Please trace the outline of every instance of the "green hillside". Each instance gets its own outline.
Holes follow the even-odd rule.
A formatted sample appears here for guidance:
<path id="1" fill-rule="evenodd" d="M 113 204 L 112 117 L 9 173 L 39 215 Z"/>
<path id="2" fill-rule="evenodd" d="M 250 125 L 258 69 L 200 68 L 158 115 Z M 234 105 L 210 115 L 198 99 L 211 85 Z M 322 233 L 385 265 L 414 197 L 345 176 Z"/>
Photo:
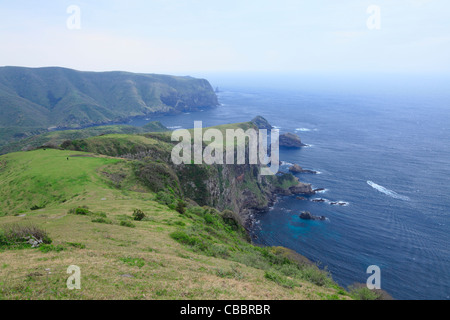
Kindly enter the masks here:
<path id="1" fill-rule="evenodd" d="M 159 132 L 170 131 L 158 121 L 149 122 L 149 123 L 142 127 L 138 127 L 127 125 L 120 125 L 98 126 L 77 130 L 66 130 L 46 132 L 41 134 L 37 134 L 19 141 L 10 143 L 0 148 L 0 154 L 30 150 L 41 147 L 56 147 L 60 145 L 66 140 L 85 139 L 90 137 L 111 134 L 134 134 L 150 132 Z"/>
<path id="2" fill-rule="evenodd" d="M 0 146 L 42 132 L 50 127 L 77 128 L 94 124 L 104 124 L 121 121 L 136 116 L 150 116 L 155 114 L 193 111 L 218 105 L 217 98 L 210 84 L 206 80 L 189 77 L 181 77 L 151 74 L 137 74 L 125 72 L 84 72 L 56 67 L 42 68 L 0 67 Z"/>
<path id="3" fill-rule="evenodd" d="M 349 299 L 348 294 L 334 283 L 329 276 L 293 252 L 282 248 L 258 248 L 249 243 L 245 232 L 230 212 L 192 204 L 181 210 L 172 204 L 170 195 L 153 192 L 135 173 L 136 161 L 65 150 L 41 149 L 28 152 L 11 153 L 0 157 L 0 200 L 2 204 L 0 222 L 0 299 Z M 22 244 L 8 242 L 7 235 L 17 228 L 30 225 L 45 230 L 52 242 L 35 248 Z M 80 266 L 82 273 L 82 290 L 71 291 L 66 288 L 67 268 L 71 265 Z M 157 142 L 150 138 L 135 136 L 130 138 L 141 144 Z M 146 214 L 141 221 L 132 220 L 135 208 Z M 125 136 L 98 137 L 110 143 L 114 139 L 125 139 Z"/>

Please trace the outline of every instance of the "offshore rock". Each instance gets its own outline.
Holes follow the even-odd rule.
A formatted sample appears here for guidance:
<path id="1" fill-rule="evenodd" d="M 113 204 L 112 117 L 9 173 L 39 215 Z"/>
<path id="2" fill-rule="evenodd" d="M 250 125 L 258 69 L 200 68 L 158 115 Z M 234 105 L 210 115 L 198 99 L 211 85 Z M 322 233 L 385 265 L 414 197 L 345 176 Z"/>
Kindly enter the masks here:
<path id="1" fill-rule="evenodd" d="M 279 136 L 279 144 L 281 147 L 292 148 L 298 148 L 306 146 L 306 145 L 302 143 L 300 138 L 298 135 L 291 133 L 286 133 Z"/>

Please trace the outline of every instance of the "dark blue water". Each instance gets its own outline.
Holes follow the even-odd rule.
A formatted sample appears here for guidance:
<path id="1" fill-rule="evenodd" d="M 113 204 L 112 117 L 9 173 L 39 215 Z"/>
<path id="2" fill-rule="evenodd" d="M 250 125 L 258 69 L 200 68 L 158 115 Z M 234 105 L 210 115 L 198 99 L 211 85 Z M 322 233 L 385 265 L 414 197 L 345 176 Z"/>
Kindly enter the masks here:
<path id="1" fill-rule="evenodd" d="M 358 90 L 353 86 L 341 85 L 338 90 L 312 85 L 301 88 L 281 89 L 225 85 L 219 95 L 222 106 L 212 110 L 182 115 L 155 118 L 168 127 L 192 128 L 194 120 L 203 120 L 204 126 L 247 121 L 258 115 L 266 117 L 272 125 L 279 127 L 282 132 L 295 132 L 310 146 L 299 150 L 281 150 L 281 161 L 300 164 L 303 168 L 321 171 L 318 175 L 299 174 L 300 180 L 327 191 L 310 198 L 324 198 L 330 201 L 345 201 L 349 206 L 332 206 L 329 202 L 319 203 L 297 200 L 293 197 L 282 197 L 269 212 L 259 215 L 257 225 L 253 232 L 259 244 L 288 247 L 327 267 L 339 285 L 347 286 L 356 282 L 365 283 L 368 276 L 366 272 L 368 265 L 378 265 L 381 269 L 381 286 L 396 299 L 450 299 L 450 101 L 448 93 L 436 87 L 423 91 L 419 81 L 414 85 L 397 83 L 396 86 L 379 84 L 375 89 Z M 306 210 L 329 219 L 325 222 L 302 221 L 298 214 Z M 146 122 L 135 120 L 132 124 L 140 125 Z"/>

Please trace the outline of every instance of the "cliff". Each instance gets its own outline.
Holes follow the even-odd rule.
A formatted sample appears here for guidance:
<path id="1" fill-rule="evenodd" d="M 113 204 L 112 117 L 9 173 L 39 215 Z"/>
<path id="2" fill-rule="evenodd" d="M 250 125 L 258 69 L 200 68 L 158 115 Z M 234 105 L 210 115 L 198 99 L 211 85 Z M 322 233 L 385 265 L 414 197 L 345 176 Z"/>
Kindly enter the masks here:
<path id="1" fill-rule="evenodd" d="M 310 194 L 314 193 L 310 185 L 299 182 L 298 178 L 290 174 L 279 174 L 272 176 L 261 176 L 260 171 L 262 165 L 258 164 L 230 165 L 208 165 L 204 164 L 198 165 L 174 165 L 171 161 L 171 154 L 174 144 L 171 140 L 171 133 L 148 133 L 137 135 L 108 135 L 79 140 L 67 141 L 61 146 L 67 149 L 78 151 L 92 152 L 110 156 L 126 158 L 134 161 L 134 171 L 136 176 L 154 192 L 164 192 L 179 198 L 188 199 L 200 205 L 213 207 L 221 211 L 227 209 L 237 213 L 244 226 L 251 224 L 253 214 L 258 211 L 267 210 L 274 201 L 277 195 Z M 256 125 L 251 122 L 215 127 L 223 130 L 232 126 L 245 129 L 250 128 L 257 129 Z"/>

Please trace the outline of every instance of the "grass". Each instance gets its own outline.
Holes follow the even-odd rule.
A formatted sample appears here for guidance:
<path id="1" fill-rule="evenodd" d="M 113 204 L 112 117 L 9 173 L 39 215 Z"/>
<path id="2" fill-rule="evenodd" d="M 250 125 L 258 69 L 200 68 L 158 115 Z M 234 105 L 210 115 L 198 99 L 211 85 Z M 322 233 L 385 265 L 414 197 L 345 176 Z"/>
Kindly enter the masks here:
<path id="1" fill-rule="evenodd" d="M 96 171 L 100 166 L 116 163 L 120 160 L 103 157 L 89 157 L 79 152 L 48 149 L 28 152 L 12 153 L 1 157 L 6 164 L 0 172 L 0 202 L 2 206 L 0 210 L 0 216 L 9 214 L 24 213 L 29 211 L 36 206 L 42 208 L 61 204 L 85 194 L 98 187 L 100 179 Z M 37 212 L 40 210 L 32 210 Z"/>
<path id="2" fill-rule="evenodd" d="M 137 183 L 123 184 L 121 188 L 114 187 L 103 173 L 113 167 L 122 168 L 125 175 L 133 173 L 128 168 L 129 161 L 101 156 L 89 156 L 81 151 L 37 150 L 32 152 L 12 154 L 0 157 L 0 201 L 3 205 L 0 225 L 2 229 L 14 224 L 40 226 L 54 242 L 35 249 L 28 248 L 1 251 L 0 278 L 0 299 L 260 299 L 320 299 L 324 296 L 338 294 L 340 289 L 322 272 L 317 281 L 309 274 L 311 266 L 304 266 L 289 258 L 279 250 L 255 247 L 248 243 L 245 231 L 237 225 L 230 212 L 221 213 L 211 208 L 189 207 L 181 214 L 175 210 L 176 204 L 171 208 L 156 201 L 157 196 L 131 177 L 124 178 Z M 72 265 L 80 266 L 82 290 L 67 290 L 67 268 Z M 133 221 L 132 213 L 137 207 L 147 216 L 141 221 Z M 120 226 L 121 222 L 133 224 L 134 228 Z M 86 209 L 85 214 L 75 214 L 78 208 Z M 36 210 L 30 209 L 34 204 L 43 208 Z"/>

